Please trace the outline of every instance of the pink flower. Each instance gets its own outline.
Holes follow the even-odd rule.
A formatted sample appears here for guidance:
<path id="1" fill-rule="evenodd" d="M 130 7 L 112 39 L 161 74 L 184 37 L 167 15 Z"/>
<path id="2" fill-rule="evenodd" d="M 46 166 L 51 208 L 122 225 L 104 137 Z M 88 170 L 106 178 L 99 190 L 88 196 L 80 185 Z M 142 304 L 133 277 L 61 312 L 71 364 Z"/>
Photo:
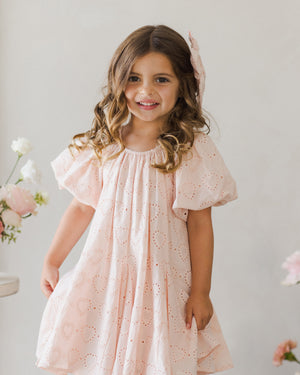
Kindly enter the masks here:
<path id="1" fill-rule="evenodd" d="M 282 361 L 287 358 L 285 358 L 285 353 L 290 353 L 293 348 L 297 347 L 297 342 L 295 341 L 290 340 L 286 340 L 281 343 L 278 346 L 275 352 L 274 351 L 273 361 L 273 365 L 278 366 L 282 365 Z"/>
<path id="2" fill-rule="evenodd" d="M 296 250 L 291 256 L 287 257 L 285 261 L 282 265 L 282 268 L 286 269 L 290 272 L 282 282 L 283 285 L 293 285 L 298 283 L 296 282 L 300 282 L 300 250 Z"/>
<path id="3" fill-rule="evenodd" d="M 0 221 L 0 239 L 2 236 L 2 232 L 4 231 L 4 227 L 1 220 Z"/>
<path id="4" fill-rule="evenodd" d="M 35 208 L 36 210 L 37 205 L 30 191 L 13 184 L 8 184 L 3 186 L 0 190 L 0 200 L 4 200 L 11 209 L 16 212 L 20 215 L 25 215 L 31 213 L 36 214 Z"/>
<path id="5" fill-rule="evenodd" d="M 14 211 L 10 209 L 7 209 L 3 211 L 2 216 L 3 224 L 4 222 L 5 226 L 11 226 L 20 227 L 21 225 L 22 219 L 20 215 Z"/>

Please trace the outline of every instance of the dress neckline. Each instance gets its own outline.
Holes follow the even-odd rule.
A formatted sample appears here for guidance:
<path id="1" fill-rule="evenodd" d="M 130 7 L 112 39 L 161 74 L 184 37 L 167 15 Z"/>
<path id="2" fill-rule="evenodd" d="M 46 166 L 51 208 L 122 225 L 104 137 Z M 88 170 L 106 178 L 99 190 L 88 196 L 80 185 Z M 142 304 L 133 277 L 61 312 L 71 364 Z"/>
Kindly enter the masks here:
<path id="1" fill-rule="evenodd" d="M 124 149 L 126 152 L 135 154 L 139 154 L 143 155 L 144 154 L 148 154 L 153 152 L 161 146 L 159 144 L 157 145 L 153 148 L 148 150 L 142 151 L 138 151 L 130 149 L 126 147 Z"/>
<path id="2" fill-rule="evenodd" d="M 145 155 L 150 154 L 156 151 L 160 146 L 156 139 L 156 145 L 155 147 L 148 150 L 143 151 L 139 151 L 133 150 L 129 148 L 128 148 L 124 145 L 124 150 L 127 153 L 139 155 Z M 120 137 L 122 140 L 122 132 L 125 126 L 128 125 L 128 124 L 124 125 L 120 128 Z"/>

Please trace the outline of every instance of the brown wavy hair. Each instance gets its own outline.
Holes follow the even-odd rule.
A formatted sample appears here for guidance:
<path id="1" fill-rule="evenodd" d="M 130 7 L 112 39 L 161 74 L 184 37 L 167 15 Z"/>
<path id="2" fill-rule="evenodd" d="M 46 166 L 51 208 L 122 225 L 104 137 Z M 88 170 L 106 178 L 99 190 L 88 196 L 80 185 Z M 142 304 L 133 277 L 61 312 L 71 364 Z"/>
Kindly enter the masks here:
<path id="1" fill-rule="evenodd" d="M 113 143 L 120 145 L 119 151 L 107 157 L 107 159 L 115 158 L 124 150 L 125 146 L 120 137 L 120 127 L 128 118 L 129 114 L 126 98 L 124 93 L 132 67 L 137 59 L 151 52 L 163 53 L 170 61 L 174 71 L 179 81 L 179 97 L 174 107 L 170 112 L 164 130 L 157 139 L 164 152 L 164 161 L 160 164 L 151 165 L 164 173 L 174 172 L 180 166 L 183 154 L 187 152 L 192 147 L 194 140 L 194 133 L 203 132 L 202 128 L 207 127 L 207 135 L 210 131 L 210 120 L 197 105 L 198 87 L 190 59 L 191 55 L 189 46 L 181 35 L 174 30 L 164 25 L 146 25 L 132 32 L 120 45 L 115 52 L 111 60 L 108 71 L 107 84 L 102 88 L 103 98 L 94 108 L 94 117 L 91 129 L 86 132 L 77 134 L 73 137 L 69 149 L 74 147 L 78 150 L 84 149 L 89 146 L 93 148 L 102 166 L 103 163 L 102 150 Z M 79 138 L 81 145 L 75 143 Z"/>

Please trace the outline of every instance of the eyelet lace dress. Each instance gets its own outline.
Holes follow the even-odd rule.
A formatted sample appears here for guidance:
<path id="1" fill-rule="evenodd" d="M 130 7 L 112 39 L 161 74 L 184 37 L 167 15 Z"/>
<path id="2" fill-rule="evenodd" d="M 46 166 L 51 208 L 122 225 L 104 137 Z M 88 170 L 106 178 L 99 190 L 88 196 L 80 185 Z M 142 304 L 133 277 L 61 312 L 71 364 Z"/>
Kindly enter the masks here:
<path id="1" fill-rule="evenodd" d="M 66 147 L 51 163 L 60 189 L 66 189 L 82 203 L 92 206 L 95 210 L 86 241 L 78 261 L 74 267 L 62 276 L 47 301 L 41 321 L 36 351 L 36 366 L 56 374 L 97 375 L 195 375 L 226 370 L 234 366 L 215 312 L 205 329 L 198 331 L 196 321 L 193 315 L 191 329 L 186 328 L 185 317 L 185 307 L 191 288 L 191 265 L 188 241 L 187 222 L 188 211 L 223 205 L 238 198 L 235 182 L 210 136 L 203 133 L 197 133 L 190 154 L 185 154 L 180 168 L 173 173 L 163 174 L 149 165 L 152 161 L 163 161 L 164 155 L 160 144 L 151 150 L 140 152 L 125 148 L 117 158 L 108 161 L 101 166 L 93 150 L 89 148 L 79 152 L 74 148 L 75 158 Z M 116 151 L 119 146 L 112 143 L 103 152 Z"/>

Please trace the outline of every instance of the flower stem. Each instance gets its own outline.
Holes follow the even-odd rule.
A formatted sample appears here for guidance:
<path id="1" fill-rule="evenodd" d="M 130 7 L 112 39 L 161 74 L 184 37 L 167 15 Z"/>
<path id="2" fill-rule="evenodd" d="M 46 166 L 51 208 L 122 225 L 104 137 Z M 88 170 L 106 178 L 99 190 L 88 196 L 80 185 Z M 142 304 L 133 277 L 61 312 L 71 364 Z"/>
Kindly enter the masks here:
<path id="1" fill-rule="evenodd" d="M 30 213 L 24 216 L 22 216 L 22 219 L 27 218 L 33 215 L 31 214 L 33 213 Z"/>
<path id="2" fill-rule="evenodd" d="M 289 361 L 294 361 L 300 364 L 299 360 L 296 357 L 292 351 L 291 351 L 284 353 L 284 359 L 288 360 Z"/>
<path id="3" fill-rule="evenodd" d="M 5 181 L 5 185 L 7 184 L 10 179 L 16 168 L 17 164 L 22 156 L 22 154 L 18 154 L 18 157 L 16 162 L 12 170 L 12 171 L 9 176 L 6 182 Z"/>

